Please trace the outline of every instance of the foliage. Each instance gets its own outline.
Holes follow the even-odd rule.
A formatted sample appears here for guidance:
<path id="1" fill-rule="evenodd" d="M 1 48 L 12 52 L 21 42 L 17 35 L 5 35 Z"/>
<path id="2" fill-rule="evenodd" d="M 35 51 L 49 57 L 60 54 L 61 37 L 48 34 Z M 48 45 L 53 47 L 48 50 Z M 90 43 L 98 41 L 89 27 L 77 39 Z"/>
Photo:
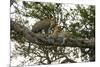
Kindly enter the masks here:
<path id="1" fill-rule="evenodd" d="M 16 5 L 14 5 L 15 13 L 11 15 L 17 16 L 17 17 L 14 18 L 14 21 L 22 25 L 27 27 L 27 23 L 28 25 L 30 22 L 25 23 L 26 20 L 27 22 L 27 19 L 23 19 L 24 17 L 29 18 L 29 17 L 34 18 L 40 20 L 47 18 L 55 20 L 58 24 L 62 26 L 63 30 L 66 31 L 70 32 L 77 38 L 83 38 L 90 39 L 94 37 L 95 37 L 95 6 L 93 5 L 74 5 L 72 4 L 73 7 L 67 8 L 65 8 L 69 5 L 70 7 L 70 4 L 67 5 L 66 4 L 56 3 L 47 3 L 41 2 L 43 3 L 38 2 L 24 1 L 22 2 L 22 6 L 18 5 L 18 3 L 16 7 Z M 17 53 L 17 55 L 21 55 L 28 59 L 30 61 L 30 65 L 32 65 L 31 63 L 40 65 L 41 64 L 53 64 L 53 62 L 60 63 L 73 63 L 78 62 L 77 58 L 82 59 L 81 60 L 80 62 L 85 61 L 94 61 L 95 59 L 94 54 L 95 56 L 95 52 L 94 49 L 87 48 L 69 47 L 59 47 L 51 46 L 53 47 L 47 46 L 40 46 L 30 42 L 26 39 L 25 38 L 23 34 L 16 32 L 11 26 L 11 40 L 13 40 L 17 42 L 19 44 L 15 44 L 15 53 Z M 63 58 L 68 61 L 66 61 L 66 62 L 61 58 Z M 91 56 L 92 58 L 94 60 L 91 60 Z M 12 16 L 10 17 L 13 18 Z M 80 58 L 85 58 L 83 59 Z M 93 54 L 93 58 L 92 56 Z M 26 63 L 28 63 L 27 61 Z M 20 8 L 21 7 L 21 10 Z M 36 60 L 38 61 L 35 61 Z"/>

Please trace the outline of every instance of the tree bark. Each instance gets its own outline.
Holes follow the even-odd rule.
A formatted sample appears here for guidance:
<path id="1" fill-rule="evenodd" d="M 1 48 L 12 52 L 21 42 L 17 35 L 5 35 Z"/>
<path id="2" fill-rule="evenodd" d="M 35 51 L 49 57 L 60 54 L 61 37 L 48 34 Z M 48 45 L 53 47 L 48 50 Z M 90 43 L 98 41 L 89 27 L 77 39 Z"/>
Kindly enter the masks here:
<path id="1" fill-rule="evenodd" d="M 53 46 L 54 45 L 62 47 L 68 47 L 66 46 L 71 47 L 76 47 L 89 48 L 95 48 L 95 38 L 93 38 L 89 40 L 84 39 L 80 38 L 75 38 L 77 37 L 73 38 L 66 39 L 64 44 L 62 45 L 60 45 L 59 41 L 55 43 L 54 41 L 53 43 L 54 39 L 52 38 L 53 39 L 47 37 L 49 36 L 46 35 L 34 33 L 26 27 L 11 20 L 11 28 L 13 28 L 16 32 L 23 33 L 23 34 L 28 41 L 29 39 L 29 41 L 38 45 L 39 45 Z M 53 41 L 49 41 L 52 40 L 53 40 Z M 57 40 L 56 39 L 56 41 L 57 41 Z"/>

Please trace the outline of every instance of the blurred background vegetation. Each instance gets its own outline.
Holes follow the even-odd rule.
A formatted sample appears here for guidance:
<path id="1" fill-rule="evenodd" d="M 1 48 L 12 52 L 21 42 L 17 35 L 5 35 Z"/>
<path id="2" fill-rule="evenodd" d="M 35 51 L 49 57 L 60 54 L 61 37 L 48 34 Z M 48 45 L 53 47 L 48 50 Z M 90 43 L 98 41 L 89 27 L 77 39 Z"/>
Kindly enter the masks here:
<path id="1" fill-rule="evenodd" d="M 11 19 L 16 22 L 17 22 L 22 25 L 27 27 L 30 31 L 35 22 L 46 18 L 55 20 L 61 27 L 62 25 L 63 30 L 70 32 L 75 36 L 81 38 L 89 39 L 94 38 L 95 38 L 95 6 L 93 5 L 71 4 L 61 3 L 57 3 L 41 2 L 23 1 L 15 1 L 15 0 L 12 2 L 11 9 Z M 11 26 L 11 60 L 11 64 L 14 65 L 13 63 L 15 59 L 17 59 L 19 57 L 24 58 L 24 60 L 20 60 L 22 61 L 18 64 L 16 65 L 30 65 L 37 64 L 35 65 L 45 64 L 68 63 L 85 62 L 95 61 L 95 50 L 93 49 L 88 48 L 70 47 L 57 47 L 57 51 L 55 52 L 53 47 L 45 46 L 40 46 L 33 43 L 32 43 L 26 39 L 22 33 L 16 32 Z"/>

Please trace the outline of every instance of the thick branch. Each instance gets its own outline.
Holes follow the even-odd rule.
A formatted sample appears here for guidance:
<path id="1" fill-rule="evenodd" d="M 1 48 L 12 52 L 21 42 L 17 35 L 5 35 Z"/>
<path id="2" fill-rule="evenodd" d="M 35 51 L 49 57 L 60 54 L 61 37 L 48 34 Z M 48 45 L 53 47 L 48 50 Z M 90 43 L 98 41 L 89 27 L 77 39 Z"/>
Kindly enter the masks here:
<path id="1" fill-rule="evenodd" d="M 95 39 L 94 38 L 89 40 L 77 38 L 70 38 L 66 39 L 64 44 L 62 46 L 60 42 L 59 44 L 59 40 L 56 40 L 58 42 L 55 43 L 53 38 L 52 39 L 50 38 L 49 39 L 47 35 L 39 34 L 34 33 L 27 28 L 26 27 L 14 22 L 15 21 L 11 21 L 11 28 L 12 28 L 16 31 L 20 33 L 24 33 L 23 34 L 28 41 L 29 39 L 29 41 L 38 45 L 39 45 L 53 46 L 54 45 L 64 47 L 66 46 L 71 47 L 77 47 L 90 48 L 95 48 Z M 50 40 L 53 40 L 53 41 L 50 42 Z"/>

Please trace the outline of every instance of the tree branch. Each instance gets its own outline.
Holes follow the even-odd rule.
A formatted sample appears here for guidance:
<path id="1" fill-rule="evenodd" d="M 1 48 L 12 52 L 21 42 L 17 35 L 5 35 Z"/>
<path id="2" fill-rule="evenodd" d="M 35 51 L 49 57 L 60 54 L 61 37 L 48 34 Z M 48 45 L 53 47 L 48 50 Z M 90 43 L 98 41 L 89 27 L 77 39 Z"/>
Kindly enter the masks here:
<path id="1" fill-rule="evenodd" d="M 70 38 L 66 39 L 64 44 L 62 45 L 60 45 L 61 43 L 60 44 L 58 39 L 55 41 L 57 41 L 55 44 L 54 39 L 52 38 L 48 38 L 48 36 L 46 35 L 34 33 L 24 26 L 15 22 L 11 20 L 11 29 L 12 27 L 15 31 L 23 34 L 28 41 L 29 39 L 29 41 L 38 45 L 52 46 L 54 45 L 62 47 L 67 47 L 65 46 L 72 47 L 76 47 L 89 48 L 95 48 L 95 38 L 93 38 L 89 40 L 84 39 L 80 38 L 82 39 L 78 38 Z M 53 41 L 50 42 L 50 40 L 53 40 Z"/>

